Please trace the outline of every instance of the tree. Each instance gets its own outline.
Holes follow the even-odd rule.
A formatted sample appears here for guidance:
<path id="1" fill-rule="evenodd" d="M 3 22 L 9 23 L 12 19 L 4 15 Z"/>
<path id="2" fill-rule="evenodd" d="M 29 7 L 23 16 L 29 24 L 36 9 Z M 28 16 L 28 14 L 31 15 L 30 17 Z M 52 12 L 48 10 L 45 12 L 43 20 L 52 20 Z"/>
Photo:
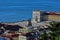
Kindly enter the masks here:
<path id="1" fill-rule="evenodd" d="M 56 34 L 58 38 L 58 40 L 60 40 L 60 36 L 59 38 L 60 34 L 60 22 L 57 22 L 56 27 L 57 31 L 56 29 Z"/>
<path id="2" fill-rule="evenodd" d="M 52 21 L 54 22 L 50 22 L 50 26 L 49 27 L 52 32 L 51 34 L 52 38 L 52 40 L 56 40 L 56 37 L 58 37 L 58 40 L 59 40 L 60 32 L 60 22 L 58 22 Z"/>
<path id="3" fill-rule="evenodd" d="M 48 40 L 48 35 L 45 30 L 44 30 L 43 34 L 40 35 L 39 40 Z"/>

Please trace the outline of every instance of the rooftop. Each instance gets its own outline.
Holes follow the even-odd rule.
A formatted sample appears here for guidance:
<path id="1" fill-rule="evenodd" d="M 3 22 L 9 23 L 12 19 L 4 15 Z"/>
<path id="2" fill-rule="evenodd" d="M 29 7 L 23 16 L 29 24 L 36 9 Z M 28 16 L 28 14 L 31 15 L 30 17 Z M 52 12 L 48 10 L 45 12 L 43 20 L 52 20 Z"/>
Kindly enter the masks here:
<path id="1" fill-rule="evenodd" d="M 60 13 L 59 12 L 55 13 L 57 12 L 49 12 L 45 14 L 50 15 L 60 15 Z"/>

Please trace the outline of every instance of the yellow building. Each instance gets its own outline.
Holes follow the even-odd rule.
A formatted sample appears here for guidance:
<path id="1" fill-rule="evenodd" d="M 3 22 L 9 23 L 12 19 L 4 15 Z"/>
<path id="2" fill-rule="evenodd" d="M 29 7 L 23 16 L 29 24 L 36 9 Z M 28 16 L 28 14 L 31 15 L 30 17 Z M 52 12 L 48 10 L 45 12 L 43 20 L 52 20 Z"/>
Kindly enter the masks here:
<path id="1" fill-rule="evenodd" d="M 47 12 L 47 16 L 46 14 L 44 18 L 51 21 L 60 21 L 60 14 L 52 12 L 48 13 Z"/>

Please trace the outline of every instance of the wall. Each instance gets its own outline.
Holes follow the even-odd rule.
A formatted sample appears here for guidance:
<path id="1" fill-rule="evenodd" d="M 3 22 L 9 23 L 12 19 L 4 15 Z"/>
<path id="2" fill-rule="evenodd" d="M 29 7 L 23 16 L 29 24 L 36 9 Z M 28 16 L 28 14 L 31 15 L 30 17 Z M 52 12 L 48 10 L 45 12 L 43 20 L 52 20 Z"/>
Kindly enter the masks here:
<path id="1" fill-rule="evenodd" d="M 60 21 L 60 15 L 48 15 L 48 20 L 56 21 Z"/>

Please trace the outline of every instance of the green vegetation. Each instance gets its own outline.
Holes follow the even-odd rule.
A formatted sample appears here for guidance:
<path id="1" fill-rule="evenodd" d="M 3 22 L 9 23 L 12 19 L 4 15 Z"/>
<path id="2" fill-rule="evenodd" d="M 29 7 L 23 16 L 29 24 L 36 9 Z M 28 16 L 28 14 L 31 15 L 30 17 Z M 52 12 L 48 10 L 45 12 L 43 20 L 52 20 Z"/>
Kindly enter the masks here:
<path id="1" fill-rule="evenodd" d="M 58 22 L 52 21 L 54 22 L 50 22 L 49 30 L 50 28 L 51 32 L 50 33 L 46 33 L 45 29 L 44 32 L 40 37 L 39 40 L 60 40 L 60 22 Z"/>
<path id="2" fill-rule="evenodd" d="M 56 22 L 52 21 L 54 22 L 50 23 L 51 24 L 50 28 L 52 32 L 53 36 L 52 34 L 53 38 L 53 40 L 57 40 L 55 39 L 60 40 L 60 36 L 59 38 L 60 34 L 60 22 Z"/>
<path id="3" fill-rule="evenodd" d="M 53 32 L 51 34 L 50 32 L 51 38 L 51 40 L 60 40 L 60 22 L 53 22 L 55 21 L 51 22 L 50 23 L 49 29 Z"/>

